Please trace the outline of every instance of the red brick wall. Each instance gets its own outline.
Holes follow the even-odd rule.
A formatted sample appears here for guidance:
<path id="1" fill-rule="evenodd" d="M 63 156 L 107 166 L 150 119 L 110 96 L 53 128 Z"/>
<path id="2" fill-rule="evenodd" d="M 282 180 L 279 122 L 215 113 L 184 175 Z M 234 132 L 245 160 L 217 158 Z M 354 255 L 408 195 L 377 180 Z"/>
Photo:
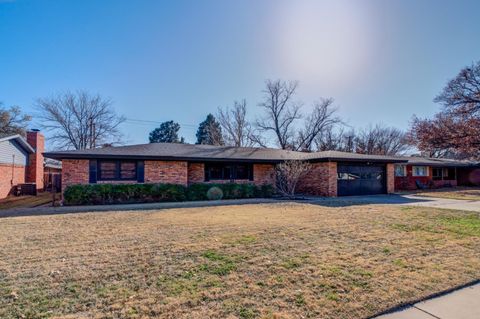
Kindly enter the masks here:
<path id="1" fill-rule="evenodd" d="M 185 185 L 186 187 L 188 180 L 188 163 L 185 161 L 145 161 L 145 172 L 144 179 L 145 183 L 168 183 Z"/>
<path id="2" fill-rule="evenodd" d="M 29 154 L 29 164 L 27 168 L 26 177 L 26 181 L 30 183 L 36 183 L 37 190 L 43 189 L 44 185 L 44 180 L 43 182 L 44 174 L 44 157 L 42 153 L 44 152 L 44 136 L 40 132 L 32 131 L 28 131 L 27 134 L 27 142 L 34 148 L 35 152 L 34 154 Z"/>
<path id="3" fill-rule="evenodd" d="M 0 164 L 0 198 L 5 198 L 11 193 L 12 187 L 25 182 L 26 172 L 26 167 L 22 165 L 16 165 L 12 168 L 11 164 L 7 165 L 3 164 Z"/>
<path id="4" fill-rule="evenodd" d="M 298 192 L 310 195 L 325 196 L 333 197 L 337 196 L 337 162 L 321 162 L 319 163 L 312 163 L 312 169 L 302 178 L 297 187 Z"/>
<path id="5" fill-rule="evenodd" d="M 253 171 L 254 182 L 255 184 L 260 186 L 261 185 L 267 184 L 275 186 L 275 165 L 273 164 L 254 164 L 253 167 Z"/>
<path id="6" fill-rule="evenodd" d="M 395 183 L 394 168 L 394 164 L 390 163 L 386 165 L 386 186 L 387 192 L 388 194 L 396 192 L 395 191 Z"/>
<path id="7" fill-rule="evenodd" d="M 253 179 L 253 183 L 259 186 L 265 184 L 275 185 L 275 168 L 274 164 L 253 164 Z M 205 170 L 204 163 L 188 163 L 188 184 L 201 183 L 227 183 L 232 182 L 229 180 L 221 181 L 217 180 L 213 181 L 205 182 Z M 251 183 L 252 181 L 248 180 L 235 180 L 234 183 Z"/>
<path id="8" fill-rule="evenodd" d="M 480 169 L 478 168 L 458 168 L 457 171 L 457 176 L 458 184 L 462 186 L 480 186 Z"/>
<path id="9" fill-rule="evenodd" d="M 436 188 L 449 187 L 453 187 L 457 186 L 457 181 L 455 180 L 433 180 L 433 186 Z"/>
<path id="10" fill-rule="evenodd" d="M 205 178 L 204 163 L 188 163 L 188 184 L 203 183 L 205 180 Z"/>
<path id="11" fill-rule="evenodd" d="M 62 192 L 68 186 L 78 184 L 89 184 L 89 160 L 83 159 L 63 159 L 62 162 Z"/>

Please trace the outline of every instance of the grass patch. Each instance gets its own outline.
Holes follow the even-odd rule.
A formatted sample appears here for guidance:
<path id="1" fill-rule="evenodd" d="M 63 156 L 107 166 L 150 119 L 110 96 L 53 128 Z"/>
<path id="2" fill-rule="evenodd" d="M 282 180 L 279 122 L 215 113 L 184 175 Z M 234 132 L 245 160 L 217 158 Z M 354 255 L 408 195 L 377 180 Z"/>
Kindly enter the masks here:
<path id="1" fill-rule="evenodd" d="M 201 256 L 205 258 L 208 262 L 201 265 L 198 270 L 202 271 L 207 272 L 211 274 L 222 276 L 228 275 L 228 274 L 236 269 L 237 265 L 236 261 L 232 257 L 221 254 L 216 251 L 212 250 L 206 250 Z"/>
<path id="2" fill-rule="evenodd" d="M 480 214 L 472 214 L 464 216 L 446 216 L 438 217 L 443 227 L 448 231 L 456 234 L 462 236 L 473 236 L 480 237 Z"/>
<path id="3" fill-rule="evenodd" d="M 257 238 L 255 236 L 251 235 L 243 235 L 239 240 L 238 238 L 237 243 L 246 245 L 255 243 L 257 240 Z"/>

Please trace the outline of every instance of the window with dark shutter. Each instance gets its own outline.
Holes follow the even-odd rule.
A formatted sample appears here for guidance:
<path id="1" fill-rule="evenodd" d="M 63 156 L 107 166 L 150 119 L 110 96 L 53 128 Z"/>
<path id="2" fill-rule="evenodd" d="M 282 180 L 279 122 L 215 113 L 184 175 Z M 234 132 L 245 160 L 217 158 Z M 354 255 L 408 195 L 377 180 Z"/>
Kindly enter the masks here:
<path id="1" fill-rule="evenodd" d="M 99 163 L 98 171 L 99 175 L 99 180 L 111 180 L 116 178 L 116 162 L 112 161 L 103 161 Z"/>
<path id="2" fill-rule="evenodd" d="M 120 179 L 136 179 L 136 162 L 120 162 Z"/>
<path id="3" fill-rule="evenodd" d="M 137 180 L 137 161 L 108 160 L 102 160 L 98 161 L 97 168 L 97 179 L 100 181 L 131 180 Z"/>
<path id="4" fill-rule="evenodd" d="M 205 181 L 216 180 L 253 180 L 253 165 L 248 163 L 205 163 Z"/>

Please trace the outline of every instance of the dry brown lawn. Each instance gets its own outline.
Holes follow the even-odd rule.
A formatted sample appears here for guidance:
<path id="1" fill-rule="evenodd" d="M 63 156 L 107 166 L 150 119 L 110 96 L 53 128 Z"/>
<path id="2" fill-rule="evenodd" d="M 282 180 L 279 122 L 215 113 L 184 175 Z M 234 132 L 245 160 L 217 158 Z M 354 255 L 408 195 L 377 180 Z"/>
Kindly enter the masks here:
<path id="1" fill-rule="evenodd" d="M 27 208 L 41 206 L 53 203 L 52 202 L 52 194 L 48 192 L 39 192 L 37 196 L 28 195 L 22 196 L 10 196 L 6 198 L 0 199 L 0 210 L 4 209 L 23 208 Z M 58 199 L 58 194 L 57 197 Z"/>
<path id="2" fill-rule="evenodd" d="M 451 199 L 470 200 L 480 200 L 480 188 L 463 188 L 457 187 L 459 188 L 445 189 L 429 190 L 425 191 L 421 191 L 415 194 L 421 196 L 434 197 Z"/>
<path id="3" fill-rule="evenodd" d="M 396 305 L 414 300 L 480 278 L 480 215 L 466 212 L 395 206 L 377 206 L 323 207 L 309 204 L 279 203 L 220 207 L 178 209 L 150 212 L 119 212 L 7 218 L 0 219 L 0 318 L 304 318 L 364 318 Z"/>

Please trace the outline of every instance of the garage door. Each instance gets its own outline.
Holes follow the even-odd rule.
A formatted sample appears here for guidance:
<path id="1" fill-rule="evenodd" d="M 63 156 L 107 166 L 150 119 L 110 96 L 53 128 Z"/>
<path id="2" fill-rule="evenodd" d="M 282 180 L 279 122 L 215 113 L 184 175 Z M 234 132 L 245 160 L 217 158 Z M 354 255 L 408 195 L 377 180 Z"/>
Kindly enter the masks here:
<path id="1" fill-rule="evenodd" d="M 364 195 L 381 194 L 386 193 L 385 170 L 385 165 L 373 164 L 370 165 L 366 164 L 354 164 L 356 165 L 348 164 L 339 164 L 337 165 L 338 185 L 337 191 L 339 196 Z"/>

